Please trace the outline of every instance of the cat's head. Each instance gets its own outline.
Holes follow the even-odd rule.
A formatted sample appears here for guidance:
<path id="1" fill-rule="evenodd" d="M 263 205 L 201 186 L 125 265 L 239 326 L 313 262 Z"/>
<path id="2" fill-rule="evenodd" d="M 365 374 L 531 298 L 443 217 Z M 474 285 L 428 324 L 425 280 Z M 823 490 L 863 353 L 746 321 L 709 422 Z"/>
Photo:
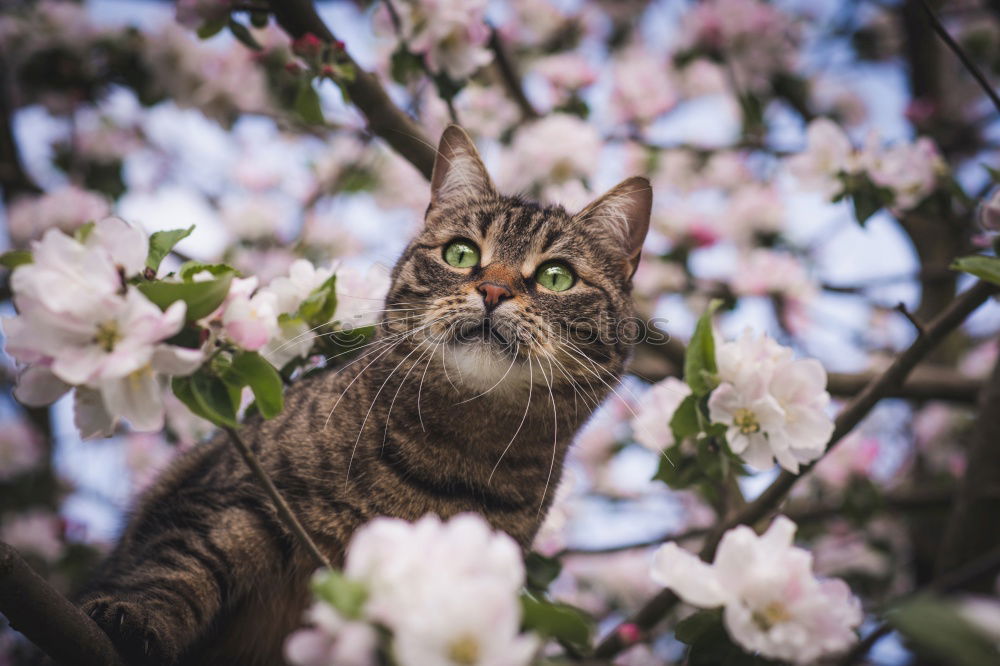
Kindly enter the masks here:
<path id="1" fill-rule="evenodd" d="M 631 281 L 648 227 L 652 197 L 649 182 L 640 176 L 627 179 L 577 213 L 570 213 L 560 206 L 542 206 L 519 198 L 498 194 L 470 137 L 458 126 L 450 126 L 442 136 L 432 178 L 432 195 L 422 231 L 413 239 L 394 268 L 385 321 L 392 335 L 405 335 L 441 350 L 447 365 L 454 367 L 456 377 L 474 389 L 485 390 L 499 383 L 520 383 L 532 376 L 535 383 L 566 384 L 571 376 L 590 385 L 613 381 L 623 370 L 635 332 L 630 294 Z"/>

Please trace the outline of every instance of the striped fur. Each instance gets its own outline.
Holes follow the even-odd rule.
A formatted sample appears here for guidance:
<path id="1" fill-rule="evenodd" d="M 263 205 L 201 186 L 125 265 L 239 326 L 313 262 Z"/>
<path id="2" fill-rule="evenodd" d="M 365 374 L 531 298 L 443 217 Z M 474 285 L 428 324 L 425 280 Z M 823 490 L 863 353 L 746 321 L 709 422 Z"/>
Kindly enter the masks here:
<path id="1" fill-rule="evenodd" d="M 528 548 L 550 504 L 571 436 L 618 381 L 628 357 L 628 343 L 613 336 L 614 324 L 630 316 L 629 269 L 648 220 L 629 220 L 642 232 L 622 233 L 622 196 L 616 194 L 610 216 L 592 206 L 584 216 L 496 194 L 471 141 L 454 126 L 443 137 L 426 224 L 399 259 L 375 342 L 347 367 L 299 381 L 287 391 L 285 411 L 271 422 L 252 418 L 241 431 L 306 527 L 335 564 L 341 564 L 351 533 L 376 515 L 415 519 L 430 511 L 445 517 L 474 510 Z M 109 633 L 131 664 L 280 665 L 283 639 L 301 620 L 312 563 L 293 539 L 226 440 L 218 438 L 186 454 L 167 471 L 139 503 L 121 539 L 82 598 L 82 606 Z M 569 263 L 579 279 L 571 289 L 556 294 L 534 283 L 536 266 L 553 258 Z M 443 262 L 443 248 L 456 237 L 470 240 L 482 250 L 480 266 L 459 270 Z M 504 282 L 513 295 L 489 315 L 495 334 L 480 334 L 486 312 L 476 286 L 485 279 Z"/>

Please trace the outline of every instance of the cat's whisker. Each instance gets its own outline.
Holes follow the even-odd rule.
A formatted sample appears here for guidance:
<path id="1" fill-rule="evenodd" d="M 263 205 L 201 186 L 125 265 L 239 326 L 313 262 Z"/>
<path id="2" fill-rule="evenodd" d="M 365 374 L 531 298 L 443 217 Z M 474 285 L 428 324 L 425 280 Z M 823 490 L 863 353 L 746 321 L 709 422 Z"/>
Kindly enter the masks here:
<path id="1" fill-rule="evenodd" d="M 520 422 L 512 437 L 498 459 L 491 472 L 487 481 L 487 485 L 491 485 L 492 479 L 502 460 L 511 447 L 517 436 L 520 432 L 527 418 L 531 403 L 533 384 L 533 373 L 531 361 L 532 355 L 529 349 L 529 361 L 528 365 L 529 371 L 528 394 L 524 413 Z"/>
<path id="2" fill-rule="evenodd" d="M 351 469 L 356 451 L 368 419 L 382 391 L 391 379 L 394 374 L 410 356 L 412 356 L 420 347 L 418 345 L 399 361 L 393 369 L 389 373 L 376 392 L 366 413 L 361 425 L 348 463 L 345 480 L 345 488 L 349 481 Z"/>
<path id="3" fill-rule="evenodd" d="M 418 386 L 417 401 L 417 408 L 418 418 L 422 431 L 426 433 L 426 428 L 422 419 L 421 402 L 422 389 L 430 364 L 434 357 L 434 352 L 441 343 L 435 343 L 436 346 L 432 348 L 432 352 L 428 357 Z"/>
<path id="4" fill-rule="evenodd" d="M 633 416 L 635 419 L 638 415 L 632 407 L 631 403 L 624 398 L 612 385 L 607 382 L 598 374 L 592 370 L 591 370 L 578 359 L 574 355 L 567 358 L 573 359 L 582 367 L 590 372 L 600 381 L 613 393 L 618 397 Z"/>
<path id="5" fill-rule="evenodd" d="M 418 366 L 423 359 L 425 355 L 433 352 L 433 346 L 428 346 L 421 354 L 413 364 L 411 364 L 401 381 L 393 397 L 386 415 L 382 449 L 383 451 L 387 438 L 390 418 L 395 403 L 403 386 L 413 369 Z M 417 349 L 421 348 L 425 344 L 426 340 L 421 340 L 418 344 Z"/>
<path id="6" fill-rule="evenodd" d="M 554 468 L 558 443 L 558 411 L 552 388 L 552 383 L 547 375 L 546 377 L 539 360 L 539 368 L 545 378 L 548 389 L 553 410 L 553 447 L 549 470 L 536 516 L 540 515 L 543 507 Z M 549 361 L 550 374 L 554 376 L 551 361 Z"/>
<path id="7" fill-rule="evenodd" d="M 409 336 L 421 331 L 435 323 L 439 320 L 433 320 L 425 325 L 407 333 L 400 334 L 399 338 L 389 344 L 373 359 L 354 377 L 341 393 L 330 412 L 324 424 L 324 430 L 327 428 L 334 412 L 353 384 L 361 377 L 373 363 L 400 344 Z M 369 356 L 379 350 L 374 350 L 368 354 Z M 338 371 L 339 372 L 350 366 L 346 366 Z M 356 359 L 352 364 L 356 362 L 362 359 Z"/>

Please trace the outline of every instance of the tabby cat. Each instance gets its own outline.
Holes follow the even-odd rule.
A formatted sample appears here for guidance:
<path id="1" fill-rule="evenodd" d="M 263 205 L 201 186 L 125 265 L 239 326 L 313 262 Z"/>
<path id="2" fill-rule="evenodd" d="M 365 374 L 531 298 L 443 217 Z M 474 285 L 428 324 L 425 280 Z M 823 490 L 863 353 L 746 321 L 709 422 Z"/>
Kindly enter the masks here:
<path id="1" fill-rule="evenodd" d="M 249 419 L 241 433 L 333 565 L 340 565 L 353 530 L 378 515 L 413 520 L 430 511 L 444 517 L 475 510 L 528 548 L 551 502 L 571 437 L 621 377 L 630 350 L 617 325 L 631 316 L 630 283 L 649 222 L 652 192 L 646 179 L 630 177 L 576 215 L 497 193 L 469 136 L 454 125 L 442 137 L 432 179 L 432 196 L 423 227 L 398 260 L 375 341 L 351 365 L 297 382 L 287 392 L 285 410 L 274 420 Z M 308 601 L 307 582 L 316 564 L 294 539 L 227 440 L 221 437 L 182 456 L 141 499 L 120 541 L 81 600 L 83 609 L 107 632 L 130 664 L 274 665 L 282 663 L 282 640 L 298 625 Z"/>

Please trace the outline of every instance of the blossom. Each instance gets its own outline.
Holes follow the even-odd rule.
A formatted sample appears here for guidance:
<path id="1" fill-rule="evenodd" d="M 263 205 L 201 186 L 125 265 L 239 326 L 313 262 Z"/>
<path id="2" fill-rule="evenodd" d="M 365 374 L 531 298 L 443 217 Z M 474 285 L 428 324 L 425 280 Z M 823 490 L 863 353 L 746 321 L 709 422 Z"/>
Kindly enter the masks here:
<path id="1" fill-rule="evenodd" d="M 856 641 L 855 629 L 862 620 L 860 604 L 842 580 L 819 580 L 812 574 L 812 557 L 808 551 L 792 545 L 796 524 L 780 515 L 760 537 L 748 526 L 739 526 L 724 534 L 712 564 L 707 564 L 673 543 L 664 544 L 655 554 L 652 569 L 652 579 L 672 589 L 686 602 L 705 608 L 723 607 L 723 622 L 731 638 L 749 652 L 801 664 L 811 663 L 825 656 L 842 652 Z"/>
<path id="2" fill-rule="evenodd" d="M 806 133 L 807 146 L 805 151 L 789 158 L 786 163 L 789 170 L 805 188 L 819 191 L 829 198 L 840 192 L 843 186 L 838 174 L 852 172 L 856 166 L 850 139 L 838 125 L 830 119 L 820 117 L 809 123 Z"/>
<path id="3" fill-rule="evenodd" d="M 38 435 L 27 425 L 20 421 L 5 421 L 0 424 L 0 481 L 8 480 L 37 466 L 42 461 L 43 451 Z"/>
<path id="4" fill-rule="evenodd" d="M 14 200 L 7 212 L 7 228 L 15 244 L 21 245 L 39 236 L 45 231 L 52 228 L 71 233 L 88 222 L 103 219 L 110 214 L 110 206 L 108 200 L 102 195 L 82 189 L 74 185 L 66 185 L 37 196 L 22 196 Z"/>
<path id="5" fill-rule="evenodd" d="M 862 149 L 855 151 L 843 130 L 829 119 L 819 118 L 811 122 L 807 130 L 807 150 L 788 159 L 787 166 L 803 187 L 819 191 L 829 198 L 843 190 L 842 176 L 864 174 L 876 185 L 891 191 L 893 208 L 906 211 L 917 206 L 933 191 L 946 167 L 933 141 L 924 136 L 911 143 L 899 142 L 885 147 L 876 133 L 870 133 Z"/>
<path id="6" fill-rule="evenodd" d="M 186 307 L 183 301 L 174 302 L 163 312 L 135 287 L 123 284 L 122 277 L 134 276 L 145 267 L 146 238 L 143 232 L 113 217 L 98 222 L 82 242 L 53 229 L 33 245 L 33 262 L 16 268 L 10 280 L 19 316 L 5 319 L 6 351 L 29 367 L 20 373 L 15 395 L 28 405 L 47 404 L 77 385 L 76 417 L 84 436 L 109 435 L 116 419 L 124 416 L 139 430 L 156 430 L 163 426 L 163 407 L 157 374 L 184 375 L 194 371 L 202 361 L 201 351 L 163 344 L 183 327 Z"/>
<path id="7" fill-rule="evenodd" d="M 665 57 L 658 57 L 652 54 L 642 44 L 628 48 L 616 58 L 613 70 L 613 89 L 611 99 L 611 105 L 618 119 L 623 122 L 647 123 L 675 106 L 678 101 L 678 96 L 670 76 L 670 71 Z"/>
<path id="8" fill-rule="evenodd" d="M 779 295 L 791 302 L 790 305 L 800 306 L 812 301 L 819 291 L 814 279 L 809 275 L 805 266 L 801 260 L 792 254 L 766 248 L 756 248 L 740 256 L 730 283 L 733 292 L 739 295 Z"/>
<path id="9" fill-rule="evenodd" d="M 792 17 L 780 9 L 762 0 L 708 0 L 695 4 L 682 18 L 679 33 L 683 37 L 680 49 L 705 52 L 709 54 L 724 54 L 725 60 L 734 70 L 736 79 L 744 86 L 757 90 L 767 87 L 775 74 L 793 69 L 800 32 Z"/>
<path id="10" fill-rule="evenodd" d="M 222 315 L 223 328 L 228 338 L 237 345 L 249 351 L 256 351 L 262 349 L 278 331 L 278 313 L 275 295 L 267 292 L 255 292 L 258 281 L 255 277 L 245 279 L 237 278 L 232 282 Z"/>
<path id="11" fill-rule="evenodd" d="M 944 169 L 944 164 L 933 141 L 926 137 L 922 137 L 912 144 L 903 142 L 882 148 L 878 143 L 876 135 L 872 134 L 859 158 L 860 167 L 864 169 L 875 184 L 889 188 L 894 194 L 893 206 L 904 211 L 915 207 L 935 189 L 940 172 Z"/>
<path id="12" fill-rule="evenodd" d="M 568 51 L 546 56 L 535 61 L 530 68 L 532 72 L 542 77 L 549 84 L 555 103 L 560 104 L 564 102 L 574 93 L 595 83 L 598 77 L 597 71 L 590 64 L 583 54 L 573 51 Z"/>
<path id="13" fill-rule="evenodd" d="M 394 5 L 399 22 L 399 31 L 409 50 L 423 55 L 430 69 L 435 72 L 443 72 L 454 79 L 461 80 L 469 77 L 478 69 L 492 61 L 492 54 L 485 46 L 489 36 L 489 30 L 484 21 L 487 2 L 483 0 L 404 0 Z M 378 28 L 391 23 L 381 15 Z"/>
<path id="14" fill-rule="evenodd" d="M 638 443 L 655 452 L 659 452 L 672 446 L 676 443 L 669 425 L 674 413 L 686 397 L 691 394 L 691 389 L 682 381 L 674 377 L 669 377 L 652 385 L 639 401 L 637 414 L 632 422 L 633 436 Z"/>
<path id="15" fill-rule="evenodd" d="M 776 458 L 779 464 L 788 471 L 797 472 L 800 464 L 813 460 L 821 456 L 833 430 L 833 422 L 825 412 L 830 397 L 825 389 L 827 373 L 816 359 L 792 360 L 790 349 L 781 346 L 766 336 L 754 339 L 748 329 L 738 340 L 721 344 L 717 351 L 719 385 L 711 394 L 708 404 L 711 421 L 727 425 L 726 437 L 730 448 L 755 469 L 768 469 Z"/>
<path id="16" fill-rule="evenodd" d="M 287 228 L 287 217 L 284 210 L 271 198 L 261 195 L 244 196 L 234 199 L 229 199 L 224 202 L 220 212 L 221 219 L 228 230 L 237 238 L 251 240 L 279 236 L 281 231 Z"/>
<path id="17" fill-rule="evenodd" d="M 306 619 L 313 627 L 300 630 L 291 635 L 285 644 L 285 654 L 289 661 L 296 666 L 373 666 L 378 663 L 376 658 L 377 636 L 375 628 L 368 623 L 344 619 L 333 607 L 321 602 L 316 602 L 307 610 Z"/>
<path id="18" fill-rule="evenodd" d="M 534 636 L 520 634 L 521 611 L 518 596 L 525 574 L 519 547 L 508 535 L 493 531 L 481 516 L 464 513 L 445 522 L 430 513 L 413 524 L 394 518 L 378 518 L 355 532 L 347 551 L 344 575 L 351 581 L 364 585 L 367 593 L 359 618 L 345 619 L 338 612 L 318 604 L 307 614 L 314 627 L 295 634 L 286 645 L 286 653 L 296 664 L 369 663 L 372 636 L 363 623 L 383 626 L 392 633 L 391 652 L 395 663 L 405 666 L 452 666 L 457 663 L 490 666 L 528 664 L 538 646 Z M 352 654 L 341 661 L 332 658 L 348 648 Z M 310 660 L 317 656 L 331 655 L 331 661 Z"/>
<path id="19" fill-rule="evenodd" d="M 602 147 L 602 141 L 595 128 L 578 117 L 563 113 L 554 113 L 521 128 L 515 136 L 513 143 L 502 165 L 501 182 L 510 190 L 523 190 L 542 183 L 561 183 L 574 179 L 590 177 L 595 170 Z"/>
<path id="20" fill-rule="evenodd" d="M 1000 188 L 994 188 L 989 197 L 981 202 L 978 211 L 978 220 L 982 229 L 992 232 L 1000 231 Z"/>
<path id="21" fill-rule="evenodd" d="M 34 509 L 17 514 L 4 516 L 0 528 L 0 539 L 23 553 L 29 553 L 51 562 L 58 560 L 62 553 L 64 547 L 62 522 L 58 516 L 46 510 Z"/>

